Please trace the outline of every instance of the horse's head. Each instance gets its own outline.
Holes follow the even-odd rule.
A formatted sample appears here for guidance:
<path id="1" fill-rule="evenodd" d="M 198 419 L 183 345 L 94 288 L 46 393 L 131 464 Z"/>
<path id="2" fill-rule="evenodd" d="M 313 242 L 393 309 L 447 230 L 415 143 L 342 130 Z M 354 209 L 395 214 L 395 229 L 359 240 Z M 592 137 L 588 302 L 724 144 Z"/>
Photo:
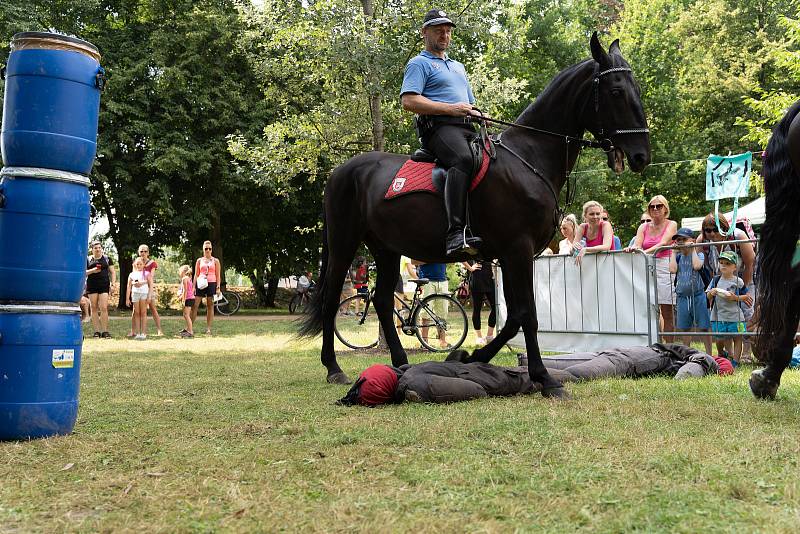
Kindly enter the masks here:
<path id="1" fill-rule="evenodd" d="M 607 144 L 608 166 L 618 174 L 624 170 L 624 159 L 626 155 L 631 169 L 635 172 L 640 172 L 649 164 L 651 156 L 648 127 L 641 100 L 640 89 L 634 78 L 630 67 L 621 53 L 618 40 L 613 41 L 607 53 L 600 43 L 595 31 L 590 42 L 591 52 L 597 66 L 592 85 L 592 93 L 587 112 L 587 128 L 600 142 Z"/>

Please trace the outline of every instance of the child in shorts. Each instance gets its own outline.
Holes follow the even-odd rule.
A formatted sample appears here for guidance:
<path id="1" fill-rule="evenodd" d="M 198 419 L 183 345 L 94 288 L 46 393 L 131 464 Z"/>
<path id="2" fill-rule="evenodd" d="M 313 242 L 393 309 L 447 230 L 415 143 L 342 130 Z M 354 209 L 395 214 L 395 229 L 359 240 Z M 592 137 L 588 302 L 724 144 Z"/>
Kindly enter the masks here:
<path id="1" fill-rule="evenodd" d="M 721 274 L 712 280 L 706 292 L 711 306 L 711 319 L 712 331 L 716 333 L 745 333 L 746 329 L 744 313 L 740 305 L 741 301 L 750 304 L 752 300 L 742 279 L 736 276 L 738 260 L 738 255 L 732 251 L 723 251 L 719 257 L 719 268 Z M 717 342 L 717 347 L 721 354 L 726 350 L 733 365 L 738 365 L 742 350 L 742 336 L 725 336 L 715 338 Z"/>
<path id="2" fill-rule="evenodd" d="M 696 247 L 690 247 L 694 242 L 694 236 L 692 230 L 688 228 L 680 228 L 672 238 L 677 248 L 672 251 L 669 268 L 670 273 L 677 274 L 675 286 L 677 312 L 676 317 L 676 330 L 681 331 L 691 331 L 708 332 L 710 325 L 710 321 L 705 289 L 700 273 L 704 264 L 704 254 Z M 712 350 L 712 344 L 709 336 L 684 336 L 683 343 L 689 347 L 693 339 L 702 338 L 706 353 L 711 354 Z"/>
<path id="3" fill-rule="evenodd" d="M 149 275 L 144 269 L 144 262 L 141 257 L 137 257 L 133 262 L 133 271 L 129 274 L 126 293 L 126 301 L 128 306 L 133 306 L 132 329 L 134 335 L 133 339 L 138 340 L 146 340 L 146 317 L 148 302 L 148 296 L 152 289 L 152 280 Z"/>
<path id="4" fill-rule="evenodd" d="M 179 295 L 181 299 L 184 320 L 186 324 L 186 328 L 182 329 L 178 336 L 184 338 L 193 338 L 193 326 L 191 316 L 191 312 L 195 302 L 194 287 L 192 281 L 192 271 L 190 265 L 182 265 L 178 272 L 180 280 Z"/>

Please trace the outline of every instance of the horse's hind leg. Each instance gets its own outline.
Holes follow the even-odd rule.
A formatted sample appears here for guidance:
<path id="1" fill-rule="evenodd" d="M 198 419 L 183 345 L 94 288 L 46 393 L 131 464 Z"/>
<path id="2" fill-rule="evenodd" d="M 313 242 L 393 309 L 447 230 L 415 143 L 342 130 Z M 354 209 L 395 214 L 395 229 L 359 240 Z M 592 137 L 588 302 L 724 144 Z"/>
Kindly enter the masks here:
<path id="1" fill-rule="evenodd" d="M 751 375 L 749 382 L 752 393 L 758 398 L 774 400 L 776 396 L 782 374 L 791 360 L 797 326 L 800 319 L 800 303 L 796 290 L 790 300 L 790 307 L 785 328 L 778 339 L 771 345 L 770 353 L 764 359 L 768 362 L 765 368 L 754 371 Z"/>
<path id="2" fill-rule="evenodd" d="M 407 355 L 401 344 L 393 319 L 394 289 L 400 274 L 400 254 L 387 250 L 382 250 L 368 244 L 376 262 L 377 276 L 375 291 L 373 301 L 378 318 L 391 354 L 393 367 L 399 367 L 408 363 Z"/>
<path id="3" fill-rule="evenodd" d="M 334 384 L 349 384 L 351 381 L 338 365 L 334 348 L 334 324 L 341 297 L 341 289 L 347 272 L 357 249 L 359 241 L 339 245 L 339 247 L 330 247 L 331 252 L 328 261 L 324 290 L 322 308 L 322 327 L 323 341 L 321 353 L 321 361 L 327 370 L 327 382 Z"/>

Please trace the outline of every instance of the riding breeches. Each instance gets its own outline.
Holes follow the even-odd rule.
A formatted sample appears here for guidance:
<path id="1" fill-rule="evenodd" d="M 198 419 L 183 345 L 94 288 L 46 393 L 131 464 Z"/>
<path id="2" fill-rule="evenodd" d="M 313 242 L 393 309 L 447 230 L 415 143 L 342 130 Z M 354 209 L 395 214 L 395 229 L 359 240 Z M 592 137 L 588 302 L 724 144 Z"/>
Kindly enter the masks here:
<path id="1" fill-rule="evenodd" d="M 442 167 L 455 168 L 461 171 L 468 177 L 472 177 L 473 167 L 473 160 L 470 143 L 475 136 L 475 132 L 471 125 L 444 124 L 434 127 L 426 136 L 426 143 L 429 149 L 434 152 Z"/>

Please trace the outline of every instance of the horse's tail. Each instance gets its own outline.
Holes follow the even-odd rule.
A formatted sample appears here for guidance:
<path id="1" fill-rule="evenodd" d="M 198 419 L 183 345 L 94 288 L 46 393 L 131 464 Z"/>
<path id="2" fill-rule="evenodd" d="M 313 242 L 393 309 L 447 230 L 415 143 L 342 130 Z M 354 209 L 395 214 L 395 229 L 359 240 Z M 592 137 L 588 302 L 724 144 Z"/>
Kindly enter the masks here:
<path id="1" fill-rule="evenodd" d="M 326 285 L 326 275 L 329 259 L 329 254 L 327 234 L 327 224 L 324 206 L 323 207 L 322 221 L 323 219 L 322 234 L 321 268 L 311 300 L 307 305 L 305 312 L 300 321 L 300 327 L 298 333 L 298 337 L 314 337 L 318 335 L 322 332 L 323 324 L 323 307 Z"/>
<path id="2" fill-rule="evenodd" d="M 794 274 L 791 263 L 800 235 L 800 218 L 797 213 L 800 202 L 800 176 L 791 161 L 787 141 L 789 127 L 800 110 L 800 102 L 796 102 L 773 130 L 772 136 L 767 146 L 763 170 L 764 179 L 766 219 L 761 230 L 758 264 L 758 304 L 759 314 L 756 346 L 760 359 L 768 359 L 777 336 L 787 329 L 786 317 L 794 281 Z M 792 330 L 797 325 L 791 325 Z"/>

